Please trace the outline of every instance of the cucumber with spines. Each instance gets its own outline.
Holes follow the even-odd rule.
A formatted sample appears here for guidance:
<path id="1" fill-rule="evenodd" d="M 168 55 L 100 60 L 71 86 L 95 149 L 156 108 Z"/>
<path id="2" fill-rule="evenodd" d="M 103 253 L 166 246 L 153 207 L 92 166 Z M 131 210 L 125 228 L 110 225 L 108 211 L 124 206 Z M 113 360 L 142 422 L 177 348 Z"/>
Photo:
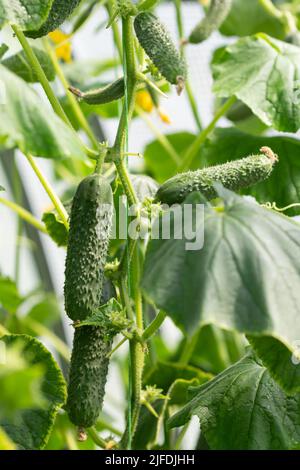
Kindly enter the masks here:
<path id="1" fill-rule="evenodd" d="M 79 100 L 84 102 L 90 105 L 99 105 L 109 103 L 115 101 L 124 97 L 125 91 L 125 85 L 124 78 L 120 78 L 114 82 L 102 88 L 91 90 L 86 92 L 82 92 L 82 91 L 74 87 L 70 87 L 69 89 Z"/>
<path id="2" fill-rule="evenodd" d="M 210 37 L 213 32 L 219 29 L 227 17 L 231 9 L 232 5 L 232 0 L 211 0 L 210 6 L 208 11 L 205 17 L 193 30 L 189 37 L 188 42 L 194 44 L 198 44 L 204 41 Z"/>
<path id="3" fill-rule="evenodd" d="M 90 316 L 99 305 L 101 301 L 104 271 L 108 248 L 113 208 L 113 197 L 110 185 L 102 176 L 95 174 L 86 178 L 80 183 L 73 200 L 70 219 L 70 226 L 65 273 L 65 307 L 67 315 L 74 321 L 83 320 Z"/>
<path id="4" fill-rule="evenodd" d="M 65 308 L 68 315 L 75 323 L 84 320 L 110 298 L 111 291 L 104 282 L 104 268 L 106 261 L 111 230 L 113 206 L 113 197 L 110 185 L 102 176 L 95 174 L 86 178 L 80 183 L 73 200 L 70 219 L 70 228 L 67 253 L 65 276 Z M 113 337 L 113 333 L 107 328 L 107 322 L 103 321 L 103 327 L 85 326 L 77 327 L 75 331 L 69 376 L 68 397 L 66 408 L 71 421 L 80 428 L 86 428 L 92 426 L 96 421 L 102 408 L 109 362 L 107 355 L 111 349 Z"/>
<path id="5" fill-rule="evenodd" d="M 48 16 L 46 20 L 40 28 L 36 31 L 26 31 L 25 34 L 27 36 L 34 39 L 39 38 L 45 36 L 49 33 L 57 29 L 64 23 L 77 7 L 82 0 L 54 0 Z"/>
<path id="6" fill-rule="evenodd" d="M 252 186 L 266 179 L 271 175 L 274 165 L 277 160 L 277 156 L 268 147 L 263 147 L 260 155 L 254 155 L 241 159 L 195 171 L 190 171 L 185 173 L 179 174 L 168 180 L 160 187 L 156 194 L 155 199 L 160 202 L 170 205 L 183 202 L 190 193 L 197 191 L 201 192 L 206 199 L 210 200 L 217 197 L 217 193 L 214 187 L 214 182 L 219 182 L 223 184 L 225 188 L 235 191 Z"/>
<path id="7" fill-rule="evenodd" d="M 175 46 L 169 33 L 166 28 L 156 16 L 149 12 L 142 12 L 134 19 L 134 26 L 136 35 L 142 47 L 159 71 L 166 79 L 171 84 L 177 85 L 178 89 L 178 92 L 182 91 L 187 75 L 187 66 L 185 61 Z"/>

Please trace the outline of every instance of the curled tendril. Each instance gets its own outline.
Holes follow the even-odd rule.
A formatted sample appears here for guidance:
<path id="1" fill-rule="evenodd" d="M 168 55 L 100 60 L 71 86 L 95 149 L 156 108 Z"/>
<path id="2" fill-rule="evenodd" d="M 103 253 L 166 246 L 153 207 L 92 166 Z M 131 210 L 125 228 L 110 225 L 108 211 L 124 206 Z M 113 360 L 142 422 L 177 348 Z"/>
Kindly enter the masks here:
<path id="1" fill-rule="evenodd" d="M 275 202 L 266 202 L 266 203 L 261 205 L 261 206 L 271 210 L 274 210 L 278 212 L 284 212 L 292 208 L 296 207 L 300 207 L 300 203 L 294 203 L 282 208 L 278 208 Z"/>

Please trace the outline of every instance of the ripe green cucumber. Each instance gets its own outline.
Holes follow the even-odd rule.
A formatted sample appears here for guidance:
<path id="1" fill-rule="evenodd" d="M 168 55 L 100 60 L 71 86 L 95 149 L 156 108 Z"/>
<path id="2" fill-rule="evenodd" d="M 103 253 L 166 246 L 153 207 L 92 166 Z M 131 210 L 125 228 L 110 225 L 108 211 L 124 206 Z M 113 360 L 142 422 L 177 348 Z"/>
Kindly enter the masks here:
<path id="1" fill-rule="evenodd" d="M 193 30 L 188 39 L 189 43 L 196 44 L 200 43 L 209 38 L 213 32 L 219 29 L 225 20 L 229 13 L 231 9 L 232 5 L 232 0 L 211 0 L 210 6 L 208 11 L 205 17 Z"/>
<path id="2" fill-rule="evenodd" d="M 171 38 L 169 33 L 165 27 L 156 16 L 148 12 L 142 12 L 135 18 L 134 25 L 135 31 L 140 44 L 159 71 L 170 83 L 179 86 L 179 92 L 182 88 L 187 75 L 187 68 L 185 60 L 181 56 L 179 52 L 176 48 Z"/>
<path id="3" fill-rule="evenodd" d="M 104 328 L 89 326 L 83 326 L 75 329 L 69 379 L 67 409 L 70 419 L 74 424 L 81 428 L 87 428 L 93 425 L 96 421 L 102 408 L 105 392 L 105 388 L 109 364 L 109 360 L 107 356 L 111 350 L 113 339 L 111 333 Z M 101 304 L 107 303 L 111 298 L 115 296 L 115 291 L 111 282 L 106 279 L 103 286 L 102 299 Z"/>
<path id="4" fill-rule="evenodd" d="M 99 306 L 101 302 L 104 271 L 107 255 L 112 220 L 113 204 L 113 197 L 110 184 L 100 175 L 95 174 L 86 178 L 80 183 L 73 200 L 70 218 L 70 226 L 65 273 L 65 307 L 67 315 L 74 321 L 83 320 L 92 314 Z"/>
<path id="5" fill-rule="evenodd" d="M 87 92 L 83 92 L 76 88 L 70 86 L 69 90 L 80 100 L 90 105 L 99 105 L 109 103 L 119 99 L 123 98 L 125 93 L 125 85 L 124 78 L 121 78 L 103 88 L 91 90 Z"/>
<path id="6" fill-rule="evenodd" d="M 74 322 L 86 319 L 102 304 L 106 303 L 112 295 L 111 289 L 104 280 L 104 267 L 106 262 L 112 219 L 113 197 L 110 185 L 103 177 L 95 174 L 84 179 L 80 184 L 74 197 L 71 211 L 69 239 L 68 244 L 65 275 L 65 307 L 68 315 Z M 69 377 L 68 398 L 66 407 L 71 421 L 81 428 L 90 427 L 95 423 L 102 408 L 109 363 L 107 356 L 111 349 L 113 336 L 104 323 L 103 327 L 85 326 L 76 328 L 74 338 Z"/>
<path id="7" fill-rule="evenodd" d="M 46 20 L 38 31 L 25 31 L 26 36 L 33 38 L 39 38 L 44 36 L 60 27 L 64 22 L 72 13 L 82 0 L 54 0 L 48 16 Z"/>
<path id="8" fill-rule="evenodd" d="M 268 178 L 272 171 L 274 165 L 277 160 L 277 156 L 266 146 L 261 149 L 261 154 L 252 156 L 220 165 L 210 167 L 195 171 L 179 174 L 168 180 L 161 186 L 156 194 L 156 200 L 169 205 L 177 203 L 182 203 L 189 194 L 195 191 L 199 191 L 209 200 L 216 198 L 218 195 L 212 183 L 219 182 L 223 184 L 225 188 L 235 191 L 249 187 Z"/>

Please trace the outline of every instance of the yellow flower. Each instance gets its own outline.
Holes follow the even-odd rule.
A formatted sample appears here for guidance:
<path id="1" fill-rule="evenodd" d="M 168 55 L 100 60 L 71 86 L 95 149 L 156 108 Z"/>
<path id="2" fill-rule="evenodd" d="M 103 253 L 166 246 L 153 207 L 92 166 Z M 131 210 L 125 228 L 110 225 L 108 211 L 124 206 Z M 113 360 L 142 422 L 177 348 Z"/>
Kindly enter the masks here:
<path id="1" fill-rule="evenodd" d="M 166 124 L 171 124 L 171 120 L 168 114 L 161 108 L 159 108 L 158 111 L 159 116 L 163 123 L 164 122 Z"/>
<path id="2" fill-rule="evenodd" d="M 136 103 L 143 111 L 147 113 L 151 113 L 154 107 L 152 99 L 149 93 L 145 90 L 142 90 L 138 92 L 136 98 Z"/>
<path id="3" fill-rule="evenodd" d="M 72 61 L 72 48 L 70 39 L 70 35 L 68 35 L 59 30 L 57 30 L 48 34 L 51 40 L 55 45 L 55 50 L 57 58 L 62 60 L 68 63 Z"/>

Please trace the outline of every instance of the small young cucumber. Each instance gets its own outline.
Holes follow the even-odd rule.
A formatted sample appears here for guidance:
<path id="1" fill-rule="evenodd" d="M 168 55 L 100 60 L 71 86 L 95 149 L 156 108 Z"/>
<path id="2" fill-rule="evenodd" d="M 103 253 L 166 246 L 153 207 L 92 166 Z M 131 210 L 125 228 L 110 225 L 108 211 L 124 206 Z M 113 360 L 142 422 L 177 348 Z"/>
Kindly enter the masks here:
<path id="1" fill-rule="evenodd" d="M 70 86 L 69 90 L 80 100 L 90 105 L 99 105 L 109 103 L 119 99 L 123 98 L 125 93 L 125 85 L 124 78 L 120 78 L 114 82 L 104 87 L 99 89 L 95 89 L 87 92 L 83 92 L 76 88 Z"/>
<path id="2" fill-rule="evenodd" d="M 193 44 L 197 44 L 202 42 L 209 38 L 213 32 L 219 29 L 225 20 L 229 13 L 231 9 L 233 0 L 211 0 L 210 6 L 206 16 L 194 29 L 189 37 L 188 42 Z"/>
<path id="3" fill-rule="evenodd" d="M 199 191 L 209 200 L 216 198 L 217 194 L 213 185 L 214 182 L 219 182 L 223 184 L 225 188 L 235 191 L 249 187 L 268 178 L 272 171 L 274 165 L 277 160 L 277 156 L 267 147 L 263 147 L 260 155 L 254 155 L 249 157 L 219 165 L 195 171 L 179 174 L 168 180 L 161 186 L 156 194 L 156 200 L 169 205 L 178 203 L 182 203 L 189 194 L 195 191 Z"/>
<path id="4" fill-rule="evenodd" d="M 84 179 L 79 186 L 73 200 L 70 219 L 70 226 L 65 273 L 65 307 L 67 315 L 74 321 L 83 320 L 92 314 L 99 306 L 101 301 L 104 271 L 107 255 L 112 220 L 113 206 L 113 197 L 110 185 L 101 175 L 95 174 Z"/>
<path id="5" fill-rule="evenodd" d="M 39 38 L 44 36 L 60 27 L 64 22 L 72 13 L 82 0 L 54 0 L 48 16 L 46 20 L 38 31 L 25 31 L 26 36 L 33 38 Z"/>
<path id="6" fill-rule="evenodd" d="M 173 43 L 169 33 L 157 17 L 151 13 L 147 12 L 142 12 L 135 18 L 134 25 L 135 31 L 140 44 L 159 71 L 171 84 L 175 84 L 178 88 L 178 92 L 182 91 L 187 74 L 187 68 L 185 60 L 183 59 Z"/>

